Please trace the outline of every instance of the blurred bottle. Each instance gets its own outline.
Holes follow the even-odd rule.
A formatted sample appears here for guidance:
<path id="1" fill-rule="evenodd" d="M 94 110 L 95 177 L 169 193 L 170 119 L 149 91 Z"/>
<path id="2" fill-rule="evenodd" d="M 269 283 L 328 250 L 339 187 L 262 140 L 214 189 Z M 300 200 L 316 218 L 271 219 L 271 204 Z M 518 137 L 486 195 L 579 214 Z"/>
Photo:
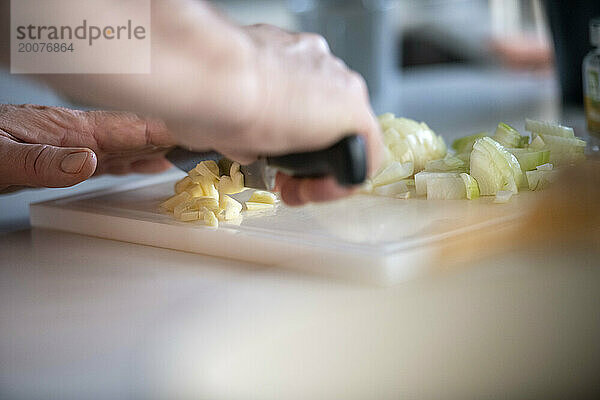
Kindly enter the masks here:
<path id="1" fill-rule="evenodd" d="M 583 80 L 584 100 L 588 131 L 596 136 L 600 136 L 600 18 L 591 19 L 589 26 L 590 32 L 590 42 L 594 49 L 588 53 L 583 62 Z"/>
<path id="2" fill-rule="evenodd" d="M 581 107 L 583 102 L 582 65 L 583 59 L 589 50 L 589 30 L 588 26 L 590 18 L 600 15 L 600 0 L 544 0 L 553 36 L 556 58 L 556 63 L 561 85 L 563 105 Z"/>
<path id="3" fill-rule="evenodd" d="M 288 0 L 288 4 L 292 12 L 297 18 L 302 31 L 319 33 L 326 38 L 333 53 L 344 61 L 350 68 L 360 73 L 365 79 L 368 85 L 372 102 L 377 109 L 386 93 L 386 89 L 394 87 L 398 73 L 396 66 L 400 64 L 397 43 L 397 32 L 393 23 L 391 10 L 395 5 L 394 0 Z"/>

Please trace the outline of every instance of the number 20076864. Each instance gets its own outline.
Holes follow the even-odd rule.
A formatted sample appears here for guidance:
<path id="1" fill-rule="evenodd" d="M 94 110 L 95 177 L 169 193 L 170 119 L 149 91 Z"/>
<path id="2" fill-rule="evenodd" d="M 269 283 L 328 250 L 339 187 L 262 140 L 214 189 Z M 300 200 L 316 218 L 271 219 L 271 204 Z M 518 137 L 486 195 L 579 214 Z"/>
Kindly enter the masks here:
<path id="1" fill-rule="evenodd" d="M 36 42 L 32 43 L 18 43 L 18 52 L 23 53 L 40 53 L 44 52 L 51 53 L 60 53 L 73 52 L 74 50 L 73 43 L 62 43 L 40 42 Z"/>

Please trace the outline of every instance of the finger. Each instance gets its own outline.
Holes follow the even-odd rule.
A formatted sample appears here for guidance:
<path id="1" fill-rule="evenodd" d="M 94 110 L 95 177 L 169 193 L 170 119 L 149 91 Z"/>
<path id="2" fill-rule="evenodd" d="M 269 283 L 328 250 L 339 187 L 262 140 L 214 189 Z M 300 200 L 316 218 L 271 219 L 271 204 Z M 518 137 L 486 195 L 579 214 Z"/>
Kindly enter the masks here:
<path id="1" fill-rule="evenodd" d="M 151 174 L 158 173 L 165 171 L 172 167 L 172 166 L 166 159 L 162 158 L 156 159 L 148 159 L 140 160 L 136 161 L 131 164 L 131 171 L 135 173 Z"/>
<path id="2" fill-rule="evenodd" d="M 22 185 L 38 187 L 68 187 L 84 181 L 94 173 L 97 163 L 96 156 L 94 152 L 86 148 L 65 148 L 42 144 L 28 144 L 16 142 L 3 137 L 0 141 L 0 184 Z"/>
<path id="3" fill-rule="evenodd" d="M 107 152 L 144 149 L 149 146 L 162 148 L 174 145 L 176 141 L 164 122 L 158 119 L 148 118 L 144 119 L 135 114 L 124 112 L 90 111 L 87 116 L 92 122 L 93 136 L 99 148 Z"/>
<path id="4" fill-rule="evenodd" d="M 229 159 L 237 162 L 243 165 L 247 165 L 252 163 L 257 160 L 257 156 L 244 153 L 239 151 L 239 149 L 230 150 L 226 148 L 220 150 L 222 155 Z"/>
<path id="5" fill-rule="evenodd" d="M 273 191 L 277 192 L 281 192 L 282 188 L 289 179 L 292 179 L 292 177 L 288 175 L 281 172 L 277 172 L 276 176 L 274 189 Z"/>
<path id="6" fill-rule="evenodd" d="M 338 184 L 334 178 L 328 177 L 327 178 L 311 179 L 307 179 L 289 178 L 282 183 L 281 192 L 282 200 L 287 204 L 293 206 L 297 206 L 312 202 L 319 202 L 335 200 L 349 195 L 353 193 L 354 188 L 343 187 Z"/>
<path id="7" fill-rule="evenodd" d="M 96 171 L 96 175 L 108 174 L 115 175 L 123 175 L 131 173 L 138 173 L 149 174 L 162 172 L 172 167 L 172 164 L 164 158 L 155 155 L 143 158 L 128 159 L 126 158 L 115 158 L 106 160 L 99 165 Z"/>
<path id="8" fill-rule="evenodd" d="M 367 149 L 368 176 L 375 174 L 381 165 L 383 157 L 383 147 L 384 149 L 383 137 L 380 131 L 380 126 L 375 117 L 372 114 L 365 118 L 364 127 L 360 131 L 365 138 Z"/>

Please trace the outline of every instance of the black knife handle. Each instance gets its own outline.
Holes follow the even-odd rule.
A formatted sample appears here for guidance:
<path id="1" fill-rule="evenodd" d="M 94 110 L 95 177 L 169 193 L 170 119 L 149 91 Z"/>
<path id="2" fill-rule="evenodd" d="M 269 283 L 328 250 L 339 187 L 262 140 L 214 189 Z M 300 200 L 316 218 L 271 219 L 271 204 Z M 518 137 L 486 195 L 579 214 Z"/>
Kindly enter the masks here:
<path id="1" fill-rule="evenodd" d="M 367 158 L 365 144 L 363 137 L 358 135 L 350 135 L 328 148 L 320 151 L 298 153 L 279 156 L 267 157 L 267 164 L 292 176 L 302 178 L 311 178 L 329 176 L 333 176 L 340 185 L 349 186 L 363 183 L 367 175 Z M 173 164 L 185 171 L 192 170 L 200 161 L 209 160 L 219 161 L 222 157 L 219 153 L 212 151 L 202 153 L 192 152 L 176 146 L 166 154 L 166 158 Z"/>
<path id="2" fill-rule="evenodd" d="M 320 151 L 307 152 L 291 154 L 280 156 L 267 157 L 267 161 L 268 165 L 275 167 L 291 176 L 305 178 L 311 178 L 329 176 L 333 176 L 340 185 L 346 186 L 357 185 L 363 183 L 367 176 L 367 159 L 365 143 L 363 137 L 359 135 L 351 135 L 344 138 L 330 147 Z"/>

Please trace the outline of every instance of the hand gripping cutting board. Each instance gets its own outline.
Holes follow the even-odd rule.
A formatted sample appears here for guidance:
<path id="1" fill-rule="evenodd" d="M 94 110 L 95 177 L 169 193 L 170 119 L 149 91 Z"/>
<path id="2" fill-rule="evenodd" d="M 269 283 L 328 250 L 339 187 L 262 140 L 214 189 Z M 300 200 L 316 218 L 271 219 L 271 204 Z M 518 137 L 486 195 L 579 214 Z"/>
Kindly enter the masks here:
<path id="1" fill-rule="evenodd" d="M 427 272 L 434 267 L 437 247 L 449 240 L 455 240 L 465 234 L 489 231 L 516 220 L 527 211 L 536 193 L 526 192 L 514 196 L 508 204 L 493 204 L 493 197 L 469 201 L 430 201 L 420 198 L 404 200 L 366 195 L 358 195 L 335 202 L 295 208 L 279 205 L 274 211 L 246 213 L 240 225 L 224 223 L 217 229 L 204 226 L 202 222 L 180 222 L 159 208 L 159 204 L 173 193 L 172 174 L 169 180 L 145 186 L 141 183 L 31 205 L 31 222 L 34 227 L 54 229 L 141 244 L 204 254 L 337 276 L 386 285 L 396 283 Z"/>

